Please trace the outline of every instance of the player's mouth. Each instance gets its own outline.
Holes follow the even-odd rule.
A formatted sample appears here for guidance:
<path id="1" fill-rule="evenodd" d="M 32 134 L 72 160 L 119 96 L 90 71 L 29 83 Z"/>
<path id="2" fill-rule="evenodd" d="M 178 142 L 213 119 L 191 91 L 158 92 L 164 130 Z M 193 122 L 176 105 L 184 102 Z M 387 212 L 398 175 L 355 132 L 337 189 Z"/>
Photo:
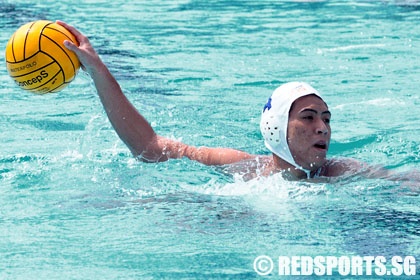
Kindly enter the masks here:
<path id="1" fill-rule="evenodd" d="M 316 149 L 324 151 L 327 151 L 328 147 L 327 143 L 324 141 L 319 141 L 315 143 L 314 146 Z"/>

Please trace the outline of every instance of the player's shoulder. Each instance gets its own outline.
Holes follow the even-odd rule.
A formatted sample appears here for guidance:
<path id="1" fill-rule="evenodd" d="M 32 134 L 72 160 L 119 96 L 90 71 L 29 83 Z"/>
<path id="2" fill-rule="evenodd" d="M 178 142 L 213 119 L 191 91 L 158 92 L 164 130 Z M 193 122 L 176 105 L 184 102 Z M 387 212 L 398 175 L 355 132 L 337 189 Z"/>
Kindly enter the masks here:
<path id="1" fill-rule="evenodd" d="M 333 158 L 328 160 L 324 167 L 324 171 L 322 175 L 328 177 L 335 177 L 344 175 L 349 174 L 354 174 L 359 172 L 368 166 L 364 163 L 355 159 L 351 158 Z"/>

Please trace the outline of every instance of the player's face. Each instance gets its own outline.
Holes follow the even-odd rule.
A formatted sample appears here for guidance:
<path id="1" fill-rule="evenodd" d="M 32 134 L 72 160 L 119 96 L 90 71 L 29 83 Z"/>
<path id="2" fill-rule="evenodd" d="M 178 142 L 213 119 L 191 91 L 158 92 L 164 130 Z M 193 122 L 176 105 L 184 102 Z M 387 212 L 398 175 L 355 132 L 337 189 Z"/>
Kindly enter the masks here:
<path id="1" fill-rule="evenodd" d="M 326 157 L 330 142 L 331 134 L 330 122 L 331 114 L 328 110 L 328 108 L 324 101 L 315 95 L 309 95 L 300 98 L 295 101 L 289 113 L 289 117 L 287 137 L 289 148 L 294 158 L 296 163 L 306 169 L 314 171 L 326 163 Z"/>

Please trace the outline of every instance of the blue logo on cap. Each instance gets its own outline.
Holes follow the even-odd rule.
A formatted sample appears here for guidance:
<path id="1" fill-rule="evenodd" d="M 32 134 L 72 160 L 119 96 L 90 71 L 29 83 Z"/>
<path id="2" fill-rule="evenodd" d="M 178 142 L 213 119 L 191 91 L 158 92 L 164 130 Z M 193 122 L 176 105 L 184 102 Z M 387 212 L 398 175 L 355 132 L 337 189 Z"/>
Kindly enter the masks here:
<path id="1" fill-rule="evenodd" d="M 264 113 L 266 109 L 269 110 L 271 109 L 271 104 L 272 98 L 270 97 L 264 107 L 263 111 Z"/>

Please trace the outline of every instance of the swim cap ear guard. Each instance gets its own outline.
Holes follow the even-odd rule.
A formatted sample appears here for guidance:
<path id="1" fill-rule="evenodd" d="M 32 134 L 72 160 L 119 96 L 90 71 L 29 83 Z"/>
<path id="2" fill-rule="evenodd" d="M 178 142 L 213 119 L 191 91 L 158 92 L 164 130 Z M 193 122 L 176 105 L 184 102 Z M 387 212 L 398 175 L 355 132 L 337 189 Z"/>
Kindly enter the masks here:
<path id="1" fill-rule="evenodd" d="M 270 151 L 297 168 L 305 172 L 309 179 L 310 171 L 303 168 L 296 163 L 290 151 L 287 141 L 287 133 L 290 109 L 294 101 L 303 96 L 314 94 L 322 99 L 317 90 L 316 90 L 308 84 L 303 82 L 289 82 L 278 87 L 273 93 L 264 107 L 261 115 L 260 128 L 266 146 Z"/>

